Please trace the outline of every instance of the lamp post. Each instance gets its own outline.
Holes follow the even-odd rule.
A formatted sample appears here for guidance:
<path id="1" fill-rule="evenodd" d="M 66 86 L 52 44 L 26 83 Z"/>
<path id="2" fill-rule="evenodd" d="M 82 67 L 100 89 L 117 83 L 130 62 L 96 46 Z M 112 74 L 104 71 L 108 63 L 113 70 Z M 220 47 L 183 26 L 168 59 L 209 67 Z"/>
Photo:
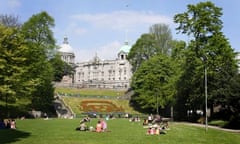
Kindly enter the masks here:
<path id="1" fill-rule="evenodd" d="M 208 110 L 208 106 L 207 102 L 208 98 L 207 87 L 207 65 L 206 67 L 207 63 L 207 58 L 205 55 L 202 57 L 201 58 L 204 64 L 204 82 L 205 96 L 205 130 L 207 133 L 208 127 L 208 114 L 207 116 Z"/>
<path id="2" fill-rule="evenodd" d="M 159 115 L 159 109 L 158 96 L 158 92 L 156 95 L 156 104 L 157 102 L 156 109 L 156 114 Z"/>
<path id="3" fill-rule="evenodd" d="M 208 111 L 207 98 L 208 100 L 207 96 L 208 98 L 207 89 L 207 70 L 206 66 L 204 66 L 204 70 L 205 80 L 205 129 L 207 132 L 208 128 L 208 114 L 207 116 Z"/>

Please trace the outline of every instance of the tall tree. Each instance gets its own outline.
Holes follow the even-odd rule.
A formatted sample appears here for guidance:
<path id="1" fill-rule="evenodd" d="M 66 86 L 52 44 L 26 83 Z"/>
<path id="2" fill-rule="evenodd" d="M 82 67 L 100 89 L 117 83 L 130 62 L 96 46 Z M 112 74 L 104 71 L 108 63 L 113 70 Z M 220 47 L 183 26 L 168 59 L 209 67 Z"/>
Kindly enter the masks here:
<path id="1" fill-rule="evenodd" d="M 155 37 L 157 44 L 158 49 L 158 53 L 166 54 L 170 54 L 171 50 L 171 46 L 172 36 L 171 31 L 168 25 L 164 24 L 155 24 L 150 27 L 150 34 L 153 34 Z"/>
<path id="2" fill-rule="evenodd" d="M 157 43 L 155 39 L 155 36 L 151 34 L 143 34 L 137 41 L 133 46 L 130 51 L 127 58 L 131 64 L 133 68 L 133 72 L 135 72 L 140 66 L 142 62 L 149 59 L 153 56 L 157 54 L 160 51 L 157 48 Z"/>
<path id="3" fill-rule="evenodd" d="M 184 96 L 186 102 L 181 104 L 185 106 L 188 105 L 191 109 L 204 107 L 204 69 L 207 68 L 207 75 L 208 97 L 208 101 L 210 108 L 214 105 L 225 105 L 225 101 L 226 101 L 229 94 L 229 87 L 231 78 L 237 74 L 237 64 L 235 58 L 235 54 L 228 41 L 225 37 L 221 31 L 222 27 L 222 21 L 220 20 L 221 14 L 222 16 L 221 8 L 216 7 L 212 2 L 201 2 L 195 5 L 188 5 L 188 10 L 184 13 L 175 15 L 174 19 L 179 25 L 176 29 L 183 33 L 193 37 L 189 44 L 188 49 L 188 53 L 186 57 L 185 71 L 180 80 L 179 81 L 179 97 Z M 204 57 L 204 61 L 200 60 Z"/>
<path id="4" fill-rule="evenodd" d="M 191 5 L 191 4 L 187 5 L 188 10 L 185 12 L 174 16 L 174 22 L 179 24 L 179 26 L 175 29 L 182 33 L 194 38 L 195 45 L 194 49 L 198 56 L 202 56 L 202 52 L 200 52 L 202 48 L 204 48 L 209 39 L 212 35 L 220 32 L 222 28 L 222 21 L 219 19 L 222 15 L 221 8 L 217 7 L 211 2 L 207 1 L 208 2 L 201 2 L 195 5 Z"/>
<path id="5" fill-rule="evenodd" d="M 27 57 L 25 54 L 28 50 L 27 46 L 24 40 L 24 35 L 20 34 L 18 29 L 17 29 L 13 27 L 8 27 L 1 25 L 0 26 L 0 54 L 1 52 L 0 59 L 0 100 L 5 101 L 6 103 L 6 109 L 9 102 L 10 103 L 14 103 L 20 97 L 29 94 L 33 89 L 29 86 L 33 85 L 34 80 L 25 77 L 28 73 L 28 66 L 26 63 Z M 8 112 L 7 108 L 5 111 L 1 110 L 1 115 L 4 112 L 8 113 Z M 7 114 L 5 114 L 5 116 L 10 116 Z"/>
<path id="6" fill-rule="evenodd" d="M 170 56 L 160 54 L 152 57 L 147 61 L 144 62 L 134 74 L 132 78 L 132 82 L 131 85 L 135 93 L 134 97 L 132 98 L 138 103 L 139 103 L 142 108 L 149 108 L 153 110 L 155 110 L 159 108 L 163 108 L 169 104 L 172 104 L 174 100 L 175 90 L 175 79 L 176 81 L 175 75 L 176 77 L 175 68 L 175 64 L 172 60 Z"/>
<path id="7" fill-rule="evenodd" d="M 25 36 L 25 39 L 28 45 L 29 49 L 28 54 L 27 52 L 28 57 L 28 61 L 26 62 L 30 65 L 29 73 L 27 76 L 38 80 L 38 85 L 37 83 L 36 89 L 31 98 L 32 98 L 32 103 L 34 108 L 39 109 L 39 108 L 47 106 L 51 104 L 53 97 L 53 90 L 52 86 L 53 74 L 53 70 L 49 62 L 49 58 L 48 57 L 50 52 L 54 52 L 51 50 L 56 47 L 55 44 L 55 40 L 51 28 L 54 27 L 54 20 L 50 15 L 49 17 L 48 13 L 43 11 L 38 14 L 32 16 L 28 21 L 23 24 L 22 28 L 22 32 Z M 43 99 L 45 100 L 45 103 L 42 103 Z"/>
<path id="8" fill-rule="evenodd" d="M 154 24 L 156 25 L 152 25 L 149 29 L 149 33 L 147 34 L 142 34 L 140 38 L 137 41 L 132 47 L 127 57 L 132 66 L 133 69 L 132 69 L 134 73 L 136 71 L 143 61 L 147 60 L 153 56 L 159 54 L 165 54 L 170 55 L 171 50 L 172 46 L 171 44 L 172 42 L 172 37 L 171 32 L 168 26 L 169 25 L 161 24 Z"/>

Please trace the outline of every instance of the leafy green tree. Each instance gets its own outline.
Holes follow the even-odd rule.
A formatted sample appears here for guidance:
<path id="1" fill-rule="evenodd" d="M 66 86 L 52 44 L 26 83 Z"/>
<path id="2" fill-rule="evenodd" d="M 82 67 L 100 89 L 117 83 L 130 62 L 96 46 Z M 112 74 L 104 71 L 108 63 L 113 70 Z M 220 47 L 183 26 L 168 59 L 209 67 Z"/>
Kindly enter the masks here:
<path id="1" fill-rule="evenodd" d="M 137 41 L 133 46 L 130 51 L 127 58 L 131 64 L 133 68 L 133 72 L 135 72 L 140 66 L 142 62 L 149 59 L 153 56 L 157 54 L 158 50 L 157 49 L 157 43 L 155 39 L 154 35 L 150 34 L 143 34 Z"/>
<path id="2" fill-rule="evenodd" d="M 207 68 L 208 90 L 208 104 L 212 110 L 214 105 L 220 105 L 224 106 L 230 94 L 229 91 L 229 87 L 231 79 L 237 74 L 237 64 L 235 58 L 235 54 L 228 41 L 225 37 L 221 31 L 222 25 L 222 21 L 218 18 L 222 15 L 221 8 L 216 7 L 213 3 L 209 2 L 201 2 L 195 5 L 188 5 L 188 11 L 181 14 L 177 14 L 174 18 L 175 22 L 180 25 L 176 29 L 189 36 L 193 36 L 193 40 L 191 40 L 188 47 L 188 51 L 186 57 L 186 61 L 184 67 L 185 71 L 181 77 L 179 81 L 178 88 L 178 98 L 184 99 L 181 103 L 182 107 L 185 107 L 185 109 L 196 109 L 203 108 L 205 104 L 204 101 L 204 69 Z M 204 57 L 204 61 L 200 60 Z"/>
<path id="3" fill-rule="evenodd" d="M 140 105 L 144 109 L 149 109 L 153 110 L 157 109 L 157 113 L 159 108 L 164 108 L 167 106 L 171 106 L 173 105 L 175 90 L 175 83 L 179 75 L 177 74 L 173 76 L 168 70 L 171 68 L 174 69 L 173 73 L 181 67 L 175 65 L 174 61 L 180 60 L 177 54 L 177 48 L 174 55 L 171 56 L 172 48 L 178 45 L 179 50 L 180 48 L 180 42 L 174 41 L 172 39 L 171 31 L 167 25 L 163 24 L 156 24 L 152 26 L 151 25 L 149 34 L 143 34 L 132 47 L 130 52 L 128 55 L 128 59 L 132 65 L 134 74 L 132 80 L 131 86 L 134 90 L 135 94 L 133 101 Z M 170 68 L 165 66 L 166 63 L 172 65 L 170 67 Z M 146 75 L 146 69 L 149 69 L 149 75 Z M 160 58 L 166 58 L 166 60 L 161 61 Z M 172 92 L 169 92 L 170 86 L 171 88 Z M 153 81 L 152 77 L 156 76 L 154 80 Z M 170 64 L 169 59 L 173 62 Z M 143 83 L 139 83 L 140 80 Z M 164 79 L 167 77 L 168 80 Z M 156 57 L 160 57 L 159 59 Z"/>
<path id="4" fill-rule="evenodd" d="M 240 97 L 239 98 L 240 92 L 240 75 L 238 74 L 239 75 L 234 75 L 236 76 L 232 78 L 230 82 L 230 87 L 229 91 L 230 93 L 228 97 L 227 96 L 226 106 L 226 110 L 225 114 L 227 114 L 227 120 L 229 117 L 229 122 L 227 126 L 228 127 L 238 129 L 240 128 Z"/>
<path id="5" fill-rule="evenodd" d="M 131 63 L 133 72 L 135 72 L 141 64 L 144 61 L 149 59 L 153 56 L 161 53 L 170 55 L 172 38 L 171 32 L 168 26 L 169 25 L 161 24 L 155 24 L 150 27 L 150 32 L 147 34 L 142 34 L 140 38 L 137 41 L 132 47 L 129 53 L 127 58 L 129 61 Z"/>
<path id="6" fill-rule="evenodd" d="M 175 64 L 172 60 L 172 58 L 166 55 L 160 54 L 152 57 L 147 61 L 144 62 L 134 74 L 132 78 L 132 82 L 131 85 L 135 93 L 133 99 L 144 109 L 148 108 L 154 110 L 159 108 L 157 107 L 163 108 L 168 105 L 174 102 L 174 97 L 176 91 L 175 90 L 175 75 L 176 77 L 175 68 Z"/>
<path id="7" fill-rule="evenodd" d="M 208 2 L 201 2 L 195 5 L 191 5 L 191 4 L 187 5 L 188 10 L 185 12 L 180 14 L 176 14 L 174 17 L 174 22 L 179 24 L 179 26 L 175 29 L 182 33 L 194 38 L 195 47 L 195 51 L 200 58 L 204 53 L 202 51 L 202 50 L 208 42 L 208 40 L 212 35 L 220 32 L 222 28 L 222 21 L 218 18 L 222 16 L 221 8 L 217 7 L 211 2 L 207 1 Z"/>
<path id="8" fill-rule="evenodd" d="M 1 101 L 5 101 L 7 109 L 8 103 L 15 103 L 17 99 L 24 95 L 28 93 L 29 94 L 32 88 L 27 86 L 32 85 L 33 85 L 33 80 L 25 78 L 25 75 L 29 74 L 28 73 L 28 66 L 26 63 L 27 57 L 25 54 L 28 50 L 27 46 L 24 41 L 24 35 L 20 34 L 17 28 L 11 27 L 7 27 L 3 25 L 0 24 L 0 54 L 1 52 L 0 59 L 0 99 Z M 5 112 L 5 116 L 9 116 L 8 111 L 8 109 L 4 110 L 6 111 L 0 110 L 2 115 L 4 111 Z"/>
<path id="9" fill-rule="evenodd" d="M 50 62 L 54 70 L 54 81 L 59 82 L 62 80 L 63 76 L 68 75 L 73 75 L 75 71 L 74 67 L 63 61 L 59 55 L 54 55 L 56 56 L 51 59 L 50 58 Z"/>
<path id="10" fill-rule="evenodd" d="M 52 101 L 54 94 L 52 86 L 53 74 L 53 69 L 50 64 L 49 61 L 49 55 L 53 55 L 51 54 L 50 54 L 56 46 L 55 45 L 55 40 L 51 28 L 54 27 L 54 20 L 50 15 L 49 17 L 48 13 L 43 11 L 38 14 L 32 16 L 28 21 L 23 24 L 21 32 L 25 35 L 25 39 L 29 48 L 29 50 L 27 53 L 28 56 L 27 63 L 29 66 L 28 73 L 27 77 L 32 78 L 37 80 L 35 88 L 35 90 L 31 96 L 32 104 L 33 108 L 38 109 L 44 108 L 52 103 Z"/>

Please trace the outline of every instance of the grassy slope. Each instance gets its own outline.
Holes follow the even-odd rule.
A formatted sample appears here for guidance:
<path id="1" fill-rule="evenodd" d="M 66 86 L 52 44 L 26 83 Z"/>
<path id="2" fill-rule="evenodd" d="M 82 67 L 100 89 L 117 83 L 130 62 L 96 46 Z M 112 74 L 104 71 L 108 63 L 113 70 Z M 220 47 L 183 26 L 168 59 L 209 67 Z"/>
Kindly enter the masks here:
<path id="1" fill-rule="evenodd" d="M 66 88 L 56 88 L 56 92 L 71 94 L 91 95 L 104 96 L 114 96 L 112 97 L 123 96 L 125 92 L 125 91 L 105 89 L 84 89 Z M 64 97 L 64 100 L 68 106 L 70 106 L 75 113 L 78 114 L 83 112 L 79 109 L 79 105 L 80 103 L 83 99 L 86 100 L 86 98 L 81 98 L 81 96 L 79 97 Z M 125 111 L 125 112 L 133 114 L 138 114 L 138 112 L 134 111 L 134 109 L 129 106 L 129 101 L 127 100 L 107 99 L 110 101 L 111 101 L 119 107 L 122 107 Z"/>
<path id="2" fill-rule="evenodd" d="M 53 144 L 147 144 L 147 143 L 182 144 L 238 144 L 240 140 L 240 136 L 239 133 L 233 133 L 221 131 L 209 128 L 208 132 L 206 134 L 204 128 L 190 126 L 182 124 L 176 123 L 171 123 L 170 126 L 171 130 L 170 130 L 164 135 L 146 135 L 146 129 L 143 129 L 141 123 L 132 123 L 125 119 L 119 119 L 111 120 L 107 121 L 108 125 L 108 129 L 112 132 L 101 133 L 89 132 L 85 132 L 75 131 L 75 128 L 78 126 L 80 119 L 72 119 L 74 120 L 65 119 L 43 120 L 39 119 L 37 120 L 17 120 L 17 130 L 0 130 L 0 143 L 3 144 L 11 143 L 12 144 Z M 93 119 L 89 125 L 95 126 L 97 119 Z"/>
<path id="3" fill-rule="evenodd" d="M 84 89 L 68 88 L 56 88 L 55 92 L 57 92 L 69 94 L 74 94 L 89 95 L 105 96 L 123 96 L 125 92 L 126 91 L 121 90 L 117 90 L 105 89 Z"/>

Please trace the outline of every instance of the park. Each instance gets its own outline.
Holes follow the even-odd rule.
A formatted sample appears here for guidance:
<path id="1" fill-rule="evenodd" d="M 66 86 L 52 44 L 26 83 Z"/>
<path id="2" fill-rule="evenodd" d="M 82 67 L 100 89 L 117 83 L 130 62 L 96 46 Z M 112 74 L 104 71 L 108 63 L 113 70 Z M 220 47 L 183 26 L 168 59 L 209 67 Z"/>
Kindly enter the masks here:
<path id="1" fill-rule="evenodd" d="M 202 143 L 209 144 L 217 143 L 226 144 L 237 144 L 240 139 L 239 133 L 229 132 L 221 130 L 209 128 L 206 134 L 204 127 L 191 126 L 191 125 L 176 122 L 170 123 L 170 130 L 168 130 L 166 134 L 160 135 L 146 135 L 146 129 L 143 128 L 142 123 L 134 122 L 135 123 L 130 122 L 126 119 L 116 119 L 107 121 L 110 132 L 97 133 L 95 132 L 86 132 L 76 131 L 75 129 L 79 124 L 80 119 L 51 119 L 47 120 L 39 119 L 27 119 L 25 120 L 17 120 L 17 130 L 0 130 L 0 140 L 1 144 L 30 144 L 28 143 L 35 144 L 45 143 L 58 144 L 70 144 L 68 143 L 77 144 L 121 144 L 125 143 L 132 144 L 160 143 L 173 144 L 177 143 L 182 144 Z M 90 125 L 95 125 L 98 119 L 92 119 Z"/>
<path id="2" fill-rule="evenodd" d="M 120 49 L 115 60 L 101 60 L 97 54 L 90 61 L 78 63 L 74 61 L 75 56 L 73 51 L 65 48 L 71 48 L 66 36 L 61 46 L 57 45 L 54 36 L 55 19 L 45 10 L 33 15 L 25 22 L 21 22 L 17 16 L 0 14 L 0 129 L 0 144 L 90 144 L 137 144 L 156 143 L 173 144 L 177 143 L 188 144 L 238 144 L 240 140 L 240 75 L 239 52 L 234 51 L 228 39 L 223 33 L 222 8 L 209 1 L 193 4 L 187 4 L 185 12 L 175 14 L 172 18 L 173 22 L 177 25 L 175 29 L 178 33 L 188 37 L 188 41 L 174 39 L 169 24 L 158 22 L 151 25 L 148 32 L 142 33 L 131 47 L 127 41 Z"/>
<path id="3" fill-rule="evenodd" d="M 13 143 L 20 144 L 26 144 L 30 143 L 34 144 L 45 143 L 57 144 L 59 143 L 64 144 L 73 143 L 96 144 L 106 144 L 110 143 L 119 144 L 125 143 L 134 144 L 136 143 L 143 144 L 151 142 L 152 143 L 164 143 L 171 144 L 178 143 L 182 144 L 203 143 L 210 144 L 214 143 L 229 144 L 237 144 L 240 139 L 239 131 L 236 130 L 232 131 L 228 131 L 225 129 L 219 129 L 216 127 L 209 126 L 207 133 L 203 124 L 192 125 L 194 123 L 181 122 L 173 121 L 169 121 L 169 130 L 166 130 L 166 133 L 158 135 L 147 135 L 147 129 L 143 127 L 143 122 L 147 117 L 147 115 L 141 115 L 122 105 L 122 112 L 124 108 L 128 112 L 134 113 L 140 116 L 140 121 L 130 121 L 130 118 L 125 118 L 124 116 L 119 118 L 117 114 L 114 118 L 105 120 L 108 126 L 108 132 L 102 132 L 100 133 L 88 131 L 79 131 L 75 129 L 79 127 L 80 121 L 87 115 L 79 115 L 74 118 L 62 118 L 50 117 L 47 119 L 43 117 L 37 118 L 16 119 L 16 129 L 0 129 L 0 143 L 3 144 Z M 70 105 L 72 102 L 73 107 L 79 107 L 74 105 L 79 105 L 82 102 L 80 98 L 72 96 L 65 96 L 65 98 Z M 98 106 L 101 104 L 106 105 L 106 101 L 112 108 L 114 101 L 110 102 L 113 98 L 109 99 L 104 99 L 97 99 L 104 101 L 100 103 L 96 103 L 96 99 L 91 101 L 91 105 L 94 101 Z M 100 118 L 98 114 L 98 117 L 93 117 L 90 122 L 86 122 L 89 127 L 96 127 L 97 122 Z M 77 90 L 71 90 L 60 89 L 59 91 L 72 92 Z M 109 109 L 105 109 L 105 114 L 109 113 Z M 120 106 L 116 104 L 113 110 Z M 104 113 L 104 109 L 98 113 Z M 79 114 L 81 109 L 77 109 Z M 84 98 L 84 102 L 86 102 L 86 98 Z M 105 115 L 101 117 L 105 118 Z M 96 94 L 98 92 L 95 90 Z M 78 98 L 80 101 L 77 101 Z"/>

